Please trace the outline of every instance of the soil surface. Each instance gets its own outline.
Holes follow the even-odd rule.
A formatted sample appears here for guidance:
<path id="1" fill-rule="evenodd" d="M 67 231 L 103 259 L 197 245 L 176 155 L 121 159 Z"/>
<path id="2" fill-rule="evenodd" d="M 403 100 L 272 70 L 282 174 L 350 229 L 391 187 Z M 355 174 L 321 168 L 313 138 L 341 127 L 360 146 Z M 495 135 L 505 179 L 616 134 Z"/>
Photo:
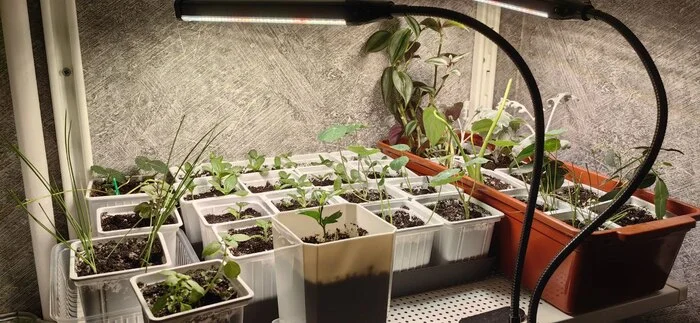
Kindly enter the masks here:
<path id="1" fill-rule="evenodd" d="M 631 205 L 627 205 L 623 207 L 617 213 L 625 212 L 626 216 L 615 223 L 621 226 L 626 226 L 638 224 L 655 221 L 656 219 L 653 213 L 643 208 Z"/>
<path id="2" fill-rule="evenodd" d="M 93 183 L 93 187 L 90 193 L 92 197 L 109 196 L 115 195 L 113 183 L 102 180 L 95 180 Z M 120 194 L 124 195 L 130 192 L 138 187 L 143 181 L 133 178 L 131 178 L 128 182 L 119 188 Z M 139 193 L 138 189 L 131 194 Z"/>
<path id="3" fill-rule="evenodd" d="M 310 182 L 315 186 L 330 186 L 334 185 L 334 180 L 335 179 L 322 176 L 319 176 L 313 175 L 309 177 Z"/>
<path id="4" fill-rule="evenodd" d="M 301 239 L 304 243 L 319 244 L 348 239 L 355 237 L 368 235 L 368 233 L 365 229 L 353 224 L 353 228 L 349 230 L 346 224 L 345 230 L 336 229 L 335 232 L 328 232 L 326 236 L 322 238 L 318 235 L 305 237 Z"/>
<path id="5" fill-rule="evenodd" d="M 393 225 L 398 229 L 408 228 L 422 226 L 426 223 L 419 218 L 413 215 L 406 211 L 402 210 L 397 210 L 392 213 Z M 388 222 L 390 220 L 388 216 L 385 219 L 381 212 L 376 213 L 376 215 L 383 218 Z"/>
<path id="6" fill-rule="evenodd" d="M 366 175 L 367 178 L 372 179 L 380 179 L 381 177 L 381 173 L 379 172 L 367 172 Z M 401 175 L 397 173 L 393 172 L 389 172 L 383 177 L 386 178 L 396 178 L 401 177 Z"/>
<path id="7" fill-rule="evenodd" d="M 208 214 L 204 216 L 206 220 L 209 224 L 214 224 L 234 221 L 238 221 L 234 216 L 227 212 L 222 214 Z M 252 208 L 248 208 L 240 212 L 240 220 L 245 219 L 261 217 L 263 215 L 256 210 Z"/>
<path id="8" fill-rule="evenodd" d="M 409 189 L 410 188 L 402 188 L 403 191 L 415 196 L 437 193 L 437 190 L 433 187 L 429 187 L 431 186 L 424 187 L 420 185 L 415 185 L 417 186 L 413 186 Z"/>
<path id="9" fill-rule="evenodd" d="M 262 238 L 256 237 L 244 242 L 239 242 L 237 248 L 231 250 L 234 256 L 240 256 L 262 252 L 273 249 L 272 234 L 271 227 L 268 231 L 270 239 L 266 240 Z M 263 236 L 263 229 L 257 226 L 241 229 L 235 229 L 229 230 L 229 234 L 244 234 L 249 236 L 253 236 L 258 235 Z"/>
<path id="10" fill-rule="evenodd" d="M 381 192 L 381 198 L 380 195 L 380 191 L 376 189 L 369 189 L 360 191 L 353 190 L 346 193 L 339 195 L 350 203 L 363 203 L 382 200 L 381 199 L 382 196 L 384 199 L 392 199 L 393 197 L 385 192 Z M 365 198 L 365 194 L 361 193 L 367 193 Z"/>
<path id="11" fill-rule="evenodd" d="M 572 224 L 572 220 L 570 219 L 562 221 L 569 225 L 578 229 L 582 229 L 588 224 L 580 221 L 576 221 L 575 225 Z M 599 227 L 598 230 L 601 231 L 608 230 L 604 227 Z"/>
<path id="12" fill-rule="evenodd" d="M 115 214 L 109 214 L 105 212 L 101 214 L 101 225 L 103 231 L 112 231 L 126 229 L 147 227 L 151 226 L 151 219 L 144 219 L 139 215 L 133 212 L 129 213 Z M 166 219 L 165 224 L 176 224 L 176 219 L 171 216 Z"/>
<path id="13" fill-rule="evenodd" d="M 97 269 L 97 273 L 106 273 L 138 268 L 142 267 L 143 263 L 142 254 L 143 250 L 147 247 L 147 237 L 139 237 L 137 238 L 126 238 L 120 241 L 110 241 L 93 245 L 95 256 L 95 264 Z M 150 257 L 150 266 L 160 265 L 164 256 L 162 247 L 157 239 L 152 246 Z M 77 259 L 76 264 L 76 271 L 79 277 L 95 274 L 91 268 L 82 261 Z"/>
<path id="14" fill-rule="evenodd" d="M 187 195 L 183 198 L 188 201 L 193 200 L 203 199 L 206 198 L 223 196 L 225 195 L 221 192 L 212 187 L 209 191 L 204 192 L 197 194 L 191 195 Z"/>
<path id="15" fill-rule="evenodd" d="M 491 170 L 495 170 L 497 168 L 508 168 L 512 162 L 514 160 L 508 155 L 502 155 L 496 160 L 494 160 L 492 156 L 488 156 L 489 161 L 483 165 L 482 166 L 483 168 Z"/>
<path id="16" fill-rule="evenodd" d="M 426 205 L 428 208 L 433 209 L 438 214 L 447 220 L 453 222 L 468 219 L 475 219 L 490 215 L 487 210 L 473 203 L 470 203 L 469 208 L 469 218 L 466 218 L 463 203 L 458 199 L 447 199 L 438 201 L 436 204 Z"/>
<path id="17" fill-rule="evenodd" d="M 324 284 L 320 284 L 304 280 L 306 312 L 306 323 L 334 323 L 387 322 L 387 308 L 389 304 L 390 282 L 390 276 L 388 272 L 374 274 L 365 274 L 361 276 L 339 277 L 338 281 Z"/>
<path id="18" fill-rule="evenodd" d="M 564 187 L 560 188 L 555 191 L 555 195 L 560 198 L 566 201 L 575 206 L 585 208 L 599 203 L 599 199 L 598 195 L 594 192 L 588 189 L 584 188 L 578 188 L 570 186 L 572 187 Z"/>
<path id="19" fill-rule="evenodd" d="M 558 209 L 554 207 L 549 205 L 545 206 L 542 202 L 538 200 L 536 205 L 536 209 L 545 212 L 549 212 L 557 210 Z M 516 196 L 514 198 L 526 204 L 528 203 L 528 197 L 524 196 Z"/>
<path id="20" fill-rule="evenodd" d="M 512 189 L 515 188 L 511 185 L 495 177 L 490 176 L 486 174 L 483 174 L 484 184 L 497 190 L 503 190 Z"/>
<path id="21" fill-rule="evenodd" d="M 281 201 L 273 203 L 278 210 L 283 211 L 287 211 L 301 209 L 302 207 L 300 203 L 298 201 L 291 199 L 285 199 Z M 304 208 L 316 207 L 319 206 L 317 201 L 313 201 L 308 201 L 306 206 L 302 208 Z"/>
<path id="22" fill-rule="evenodd" d="M 267 183 L 263 186 L 248 186 L 248 189 L 253 193 L 261 193 L 265 192 L 274 191 L 275 189 L 274 185 L 269 182 L 265 182 Z"/>
<path id="23" fill-rule="evenodd" d="M 193 304 L 192 309 L 225 301 L 236 297 L 237 293 L 233 285 L 225 278 L 219 278 L 209 292 L 205 296 L 201 298 L 197 304 Z M 163 282 L 144 286 L 142 285 L 139 286 L 144 298 L 151 309 L 157 300 L 168 293 L 169 287 Z M 206 289 L 206 287 L 217 272 L 217 267 L 212 266 L 210 269 L 198 269 L 185 272 L 184 274 L 189 276 L 201 286 Z M 180 313 L 176 311 L 171 313 L 166 307 L 153 315 L 157 317 Z"/>

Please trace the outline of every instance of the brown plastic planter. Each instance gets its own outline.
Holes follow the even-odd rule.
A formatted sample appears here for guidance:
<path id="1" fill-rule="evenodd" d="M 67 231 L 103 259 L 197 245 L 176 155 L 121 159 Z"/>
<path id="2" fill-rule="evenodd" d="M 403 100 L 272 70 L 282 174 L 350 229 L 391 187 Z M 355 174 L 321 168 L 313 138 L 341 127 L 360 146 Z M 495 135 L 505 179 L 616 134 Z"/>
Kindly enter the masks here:
<path id="1" fill-rule="evenodd" d="M 696 225 L 696 220 L 700 220 L 700 209 L 669 198 L 667 210 L 677 216 L 672 218 L 610 230 L 596 232 L 577 248 L 556 271 L 543 293 L 543 299 L 567 314 L 575 315 L 640 297 L 661 289 L 665 284 L 686 233 Z M 505 213 L 505 217 L 497 224 L 497 246 L 500 268 L 503 273 L 512 278 L 525 209 L 525 204 L 496 190 L 473 181 L 466 176 L 458 184 L 468 192 L 474 188 L 473 196 Z M 536 211 L 531 233 L 523 274 L 523 286 L 532 290 L 546 266 L 565 245 L 580 231 L 540 211 Z M 394 157 L 404 155 L 410 158 L 408 167 L 419 175 L 434 175 L 445 170 L 444 166 L 413 154 L 396 150 L 385 142 L 379 142 L 378 146 L 384 154 Z M 616 183 L 610 182 L 603 184 L 606 178 L 599 174 L 568 164 L 570 176 L 583 183 L 602 190 L 610 191 Z M 634 195 L 653 203 L 653 194 L 645 190 L 639 190 Z"/>

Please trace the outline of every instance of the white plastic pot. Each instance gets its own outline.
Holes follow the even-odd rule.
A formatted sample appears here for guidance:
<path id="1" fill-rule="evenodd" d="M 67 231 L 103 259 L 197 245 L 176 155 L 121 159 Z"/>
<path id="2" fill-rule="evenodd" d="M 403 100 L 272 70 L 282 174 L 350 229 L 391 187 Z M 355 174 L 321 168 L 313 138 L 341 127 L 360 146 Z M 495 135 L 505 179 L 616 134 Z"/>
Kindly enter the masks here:
<path id="1" fill-rule="evenodd" d="M 314 166 L 310 164 L 320 162 L 321 160 L 318 156 L 324 157 L 322 158 L 327 159 L 336 160 L 330 154 L 326 153 L 311 153 L 307 154 L 293 155 L 288 159 L 298 164 L 296 168 L 302 168 L 312 166 Z"/>
<path id="2" fill-rule="evenodd" d="M 555 215 L 561 213 L 566 213 L 572 211 L 573 208 L 572 205 L 557 198 L 553 196 L 545 195 L 540 194 L 537 200 L 539 204 L 550 206 L 556 208 L 551 211 L 542 211 L 546 214 L 551 215 Z M 517 189 L 508 191 L 507 194 L 513 197 L 518 197 L 527 199 L 529 195 L 528 189 Z"/>
<path id="3" fill-rule="evenodd" d="M 253 301 L 259 301 L 273 298 L 277 296 L 274 255 L 272 250 L 236 257 L 227 249 L 228 256 L 234 259 L 241 267 L 241 271 L 240 278 L 250 286 L 255 295 Z M 232 223 L 220 224 L 214 225 L 213 229 L 216 233 L 216 237 L 221 243 L 221 235 L 227 233 L 232 229 L 242 229 L 256 226 L 256 220 L 270 221 L 270 217 L 245 220 Z"/>
<path id="4" fill-rule="evenodd" d="M 301 177 L 295 170 L 282 170 L 280 171 L 271 171 L 266 175 L 262 175 L 259 173 L 254 173 L 242 175 L 240 176 L 239 181 L 246 189 L 251 194 L 264 194 L 277 191 L 278 192 L 287 192 L 295 190 L 295 188 L 287 188 L 280 190 L 269 191 L 267 192 L 253 193 L 248 187 L 263 186 L 267 183 L 274 185 L 280 180 L 279 173 L 283 171 L 290 174 L 290 178 L 297 180 Z"/>
<path id="5" fill-rule="evenodd" d="M 386 183 L 384 187 L 386 193 L 392 197 L 391 201 L 407 200 L 409 196 L 407 193 L 391 185 L 386 185 Z M 373 181 L 365 183 L 347 184 L 343 185 L 343 187 L 348 193 L 354 190 L 367 189 L 377 189 L 377 184 Z M 377 204 L 381 201 L 368 201 L 370 202 L 358 203 L 364 205 Z M 350 203 L 350 202 L 341 197 L 340 198 L 344 201 Z"/>
<path id="6" fill-rule="evenodd" d="M 294 191 L 275 191 L 262 195 L 263 200 L 264 199 L 267 206 L 272 212 L 273 214 L 277 213 L 282 212 L 275 204 L 280 202 L 284 200 L 290 200 L 291 198 L 288 194 L 298 194 Z M 342 198 L 335 196 L 328 200 L 328 205 L 343 203 L 345 202 Z M 311 191 L 320 189 L 317 187 L 312 187 L 310 188 L 306 188 L 307 199 L 311 199 Z M 331 188 L 324 188 L 325 190 L 329 190 Z"/>
<path id="7" fill-rule="evenodd" d="M 385 177 L 385 182 L 392 183 L 403 180 L 407 175 L 409 178 L 418 177 L 420 176 L 415 173 L 405 167 L 400 174 L 392 169 L 388 169 L 388 176 Z M 392 160 L 390 159 L 388 160 L 376 160 L 377 164 L 374 167 L 374 172 L 381 173 L 382 169 L 390 164 Z M 373 182 L 377 179 L 367 177 L 366 172 L 372 172 L 372 168 L 371 168 L 366 165 L 362 165 L 364 173 L 362 175 L 362 179 L 369 182 Z M 357 162 L 354 163 L 355 168 L 357 168 Z"/>
<path id="8" fill-rule="evenodd" d="M 102 228 L 102 214 L 117 214 L 134 213 L 134 207 L 137 205 L 125 205 L 121 206 L 105 207 L 98 209 L 95 219 L 95 223 L 97 223 L 97 237 L 108 237 L 123 236 L 129 233 L 149 233 L 153 227 L 130 228 L 118 230 L 106 231 Z M 162 225 L 159 231 L 163 236 L 164 241 L 174 258 L 178 256 L 175 253 L 177 249 L 176 244 L 177 232 L 182 225 L 183 224 L 179 214 L 175 208 L 170 216 L 175 218 L 176 222 L 172 224 L 166 224 Z M 145 222 L 149 220 L 141 220 Z"/>
<path id="9" fill-rule="evenodd" d="M 505 183 L 509 184 L 514 188 L 510 189 L 505 189 L 500 191 L 507 194 L 515 190 L 520 189 L 526 188 L 526 184 L 512 176 L 499 172 L 482 168 L 481 171 L 483 175 L 488 175 L 498 179 Z"/>
<path id="10" fill-rule="evenodd" d="M 253 293 L 249 287 L 239 278 L 235 280 L 228 280 L 234 287 L 238 294 L 236 298 L 231 299 L 218 303 L 200 307 L 184 312 L 161 317 L 155 317 L 151 311 L 149 306 L 139 288 L 139 284 L 149 285 L 162 282 L 166 277 L 159 272 L 154 272 L 131 277 L 130 282 L 131 288 L 135 294 L 144 314 L 144 322 L 167 322 L 171 323 L 178 322 L 228 322 L 243 323 L 243 308 L 250 302 L 253 297 Z M 199 269 L 218 268 L 222 262 L 218 259 L 170 268 L 170 270 L 180 273 Z"/>
<path id="11" fill-rule="evenodd" d="M 134 276 L 142 273 L 156 271 L 167 268 L 172 267 L 174 263 L 170 252 L 162 234 L 158 232 L 158 238 L 163 248 L 164 257 L 161 260 L 163 264 L 146 268 L 137 268 L 115 272 L 92 274 L 94 275 L 78 276 L 76 269 L 76 264 L 79 259 L 75 254 L 76 250 L 82 249 L 82 243 L 79 241 L 72 242 L 69 261 L 69 277 L 73 284 L 77 287 L 85 317 L 107 313 L 113 313 L 136 307 L 138 303 L 129 287 L 128 279 Z M 118 241 L 124 238 L 123 236 L 115 237 L 93 238 L 93 244 L 98 244 L 110 241 Z M 128 234 L 126 238 L 136 237 L 143 238 L 147 238 L 148 234 L 140 233 L 138 234 Z"/>
<path id="12" fill-rule="evenodd" d="M 199 227 L 200 222 L 194 207 L 195 202 L 216 200 L 219 199 L 226 198 L 233 195 L 211 197 L 194 200 L 185 199 L 191 194 L 187 193 L 182 196 L 179 202 L 186 234 L 191 243 L 198 243 L 202 242 L 201 231 Z M 196 186 L 193 191 L 194 195 L 210 191 L 212 187 L 209 183 L 205 185 Z M 243 186 L 239 182 L 238 189 L 247 192 Z"/>
<path id="13" fill-rule="evenodd" d="M 92 218 L 97 214 L 97 209 L 103 207 L 127 205 L 139 204 L 139 203 L 147 201 L 150 199 L 146 193 L 137 193 L 106 196 L 91 196 L 91 192 L 95 186 L 95 180 L 91 180 L 88 185 L 85 197 L 88 207 L 89 216 Z M 92 222 L 92 230 L 97 230 L 97 226 L 95 222 Z"/>
<path id="14" fill-rule="evenodd" d="M 342 214 L 337 223 L 327 225 L 327 231 L 344 230 L 348 226 L 355 224 L 368 231 L 369 235 L 321 244 L 304 243 L 301 238 L 322 234 L 321 227 L 312 218 L 293 211 L 280 213 L 273 217 L 274 252 L 276 271 L 279 313 L 281 322 L 290 323 L 307 323 L 330 322 L 337 323 L 386 322 L 391 286 L 393 248 L 396 229 L 362 206 L 355 204 L 339 204 L 326 207 L 322 216 L 326 217 L 340 210 Z"/>
<path id="15" fill-rule="evenodd" d="M 396 180 L 388 181 L 387 186 L 391 186 L 396 189 L 399 190 L 410 199 L 415 199 L 421 197 L 425 197 L 444 196 L 449 194 L 453 194 L 457 192 L 457 188 L 452 185 L 444 185 L 436 187 L 436 191 L 440 191 L 439 192 L 421 195 L 415 195 L 409 192 L 402 190 L 407 187 L 406 179 L 401 178 Z M 430 181 L 430 177 L 426 176 L 414 177 L 409 177 L 408 181 L 411 187 L 419 186 L 428 185 Z"/>
<path id="16" fill-rule="evenodd" d="M 414 201 L 401 201 L 390 204 L 390 211 L 394 212 L 398 210 L 403 210 L 427 223 L 422 226 L 417 227 L 397 229 L 394 248 L 393 267 L 394 272 L 426 266 L 430 262 L 434 239 L 435 235 L 440 229 L 443 224 L 444 220 L 434 214 L 431 216 L 432 211 Z M 370 211 L 374 213 L 379 213 L 383 210 L 381 205 L 372 205 L 365 207 Z"/>
<path id="17" fill-rule="evenodd" d="M 273 215 L 265 200 L 260 196 L 250 195 L 245 197 L 232 196 L 228 196 L 215 199 L 207 199 L 193 203 L 194 209 L 199 222 L 199 228 L 201 236 L 201 241 L 204 247 L 212 242 L 217 241 L 217 237 L 213 228 L 216 224 L 211 224 L 206 220 L 205 215 L 212 214 L 220 214 L 227 213 L 228 207 L 236 207 L 236 203 L 242 202 L 249 203 L 243 209 L 251 208 L 261 213 L 263 217 Z M 236 220 L 232 218 L 232 222 L 245 221 L 243 220 Z"/>
<path id="18" fill-rule="evenodd" d="M 490 214 L 480 218 L 470 219 L 452 222 L 441 217 L 444 223 L 438 235 L 437 239 L 435 239 L 433 257 L 437 263 L 443 264 L 455 261 L 480 257 L 485 256 L 489 253 L 493 231 L 495 224 L 500 221 L 504 214 L 490 206 L 473 198 L 469 201 L 481 207 Z M 430 205 L 437 203 L 437 197 L 428 197 L 426 198 L 417 198 L 416 201 L 431 210 Z M 454 195 L 441 196 L 440 200 L 459 198 L 455 193 Z"/>

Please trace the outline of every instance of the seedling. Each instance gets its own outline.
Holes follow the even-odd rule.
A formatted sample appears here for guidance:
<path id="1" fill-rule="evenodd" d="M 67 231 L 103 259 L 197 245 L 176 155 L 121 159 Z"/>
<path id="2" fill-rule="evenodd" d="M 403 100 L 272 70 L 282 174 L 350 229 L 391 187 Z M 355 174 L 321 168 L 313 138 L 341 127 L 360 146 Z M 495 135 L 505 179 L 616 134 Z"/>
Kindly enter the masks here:
<path id="1" fill-rule="evenodd" d="M 340 161 L 339 163 L 333 163 L 320 157 L 325 166 L 332 167 L 336 175 L 341 178 L 344 183 L 354 183 L 360 181 L 361 179 L 359 171 L 354 169 L 348 173 L 347 159 L 343 154 L 339 142 L 346 137 L 350 135 L 355 134 L 360 130 L 366 128 L 366 126 L 359 124 L 348 124 L 344 125 L 333 125 L 318 134 L 318 140 L 325 143 L 334 144 L 339 151 Z"/>
<path id="2" fill-rule="evenodd" d="M 99 165 L 93 165 L 90 169 L 93 173 L 104 180 L 104 184 L 101 188 L 103 192 L 109 195 L 115 195 L 130 194 L 138 191 L 144 185 L 143 182 L 127 191 L 123 189 L 134 180 L 134 176 L 129 176 L 117 170 Z M 164 173 L 168 174 L 168 166 L 162 161 L 142 156 L 135 157 L 135 167 L 133 167 L 133 173 L 139 173 L 143 174 L 144 179 L 150 179 Z"/>
<path id="3" fill-rule="evenodd" d="M 313 186 L 313 184 L 307 179 L 308 175 L 303 175 L 296 179 L 289 173 L 282 170 L 279 174 L 280 179 L 274 186 L 274 190 L 280 190 L 292 188 L 299 188 Z"/>
<path id="4" fill-rule="evenodd" d="M 297 167 L 298 164 L 290 159 L 291 153 L 284 153 L 274 157 L 274 160 L 273 169 L 277 170 L 287 168 L 293 168 Z"/>
<path id="5" fill-rule="evenodd" d="M 268 173 L 269 169 L 265 164 L 264 166 L 265 160 L 265 156 L 258 153 L 254 148 L 247 153 L 247 157 L 248 163 L 246 167 L 246 172 L 258 172 L 264 175 Z"/>
<path id="6" fill-rule="evenodd" d="M 263 234 L 261 235 L 254 235 L 250 237 L 252 238 L 256 238 L 261 239 L 265 241 L 269 241 L 272 239 L 271 230 L 272 225 L 271 221 L 263 220 L 257 220 L 255 225 L 262 229 Z"/>
<path id="7" fill-rule="evenodd" d="M 291 193 L 287 195 L 291 198 L 291 200 L 287 205 L 292 204 L 291 201 L 292 201 L 296 201 L 298 205 L 299 203 L 300 208 L 306 208 L 309 204 L 311 201 L 307 198 L 307 194 L 305 190 L 301 188 L 297 188 L 295 193 Z M 284 199 L 281 203 L 285 203 Z"/>
<path id="8" fill-rule="evenodd" d="M 238 202 L 234 204 L 237 206 L 235 207 L 236 208 L 232 207 L 227 208 L 227 212 L 233 217 L 237 220 L 239 220 L 248 218 L 252 218 L 254 217 L 249 215 L 245 215 L 241 214 L 245 211 L 245 207 L 250 204 L 246 202 Z"/>
<path id="9" fill-rule="evenodd" d="M 330 215 L 323 218 L 323 211 L 329 199 L 336 195 L 338 191 L 331 192 L 322 190 L 315 190 L 313 193 L 314 198 L 317 200 L 319 205 L 317 209 L 313 210 L 305 210 L 298 213 L 308 216 L 312 218 L 321 226 L 323 233 L 324 238 L 328 237 L 328 234 L 326 228 L 328 224 L 336 223 L 342 215 L 342 211 L 337 211 Z"/>
<path id="10" fill-rule="evenodd" d="M 466 171 L 463 169 L 454 169 L 448 169 L 444 171 L 433 177 L 430 181 L 430 186 L 435 187 L 440 187 L 444 185 L 453 184 L 459 181 L 465 175 Z M 459 199 L 461 202 L 463 207 L 465 219 L 471 219 L 471 211 L 470 207 L 471 203 L 471 197 L 477 185 L 474 185 L 470 194 L 465 197 L 465 194 L 463 190 L 457 189 Z M 434 212 L 436 207 L 433 207 L 433 214 Z M 438 202 L 439 200 L 439 193 L 438 195 Z M 432 212 L 431 215 L 432 218 Z"/>

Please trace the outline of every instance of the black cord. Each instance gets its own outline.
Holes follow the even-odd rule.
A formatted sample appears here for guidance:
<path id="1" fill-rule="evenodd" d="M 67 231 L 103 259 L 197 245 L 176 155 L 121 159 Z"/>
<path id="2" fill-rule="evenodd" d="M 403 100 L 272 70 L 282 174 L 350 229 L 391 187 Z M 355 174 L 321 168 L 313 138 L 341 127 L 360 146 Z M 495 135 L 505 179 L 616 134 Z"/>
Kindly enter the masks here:
<path id="1" fill-rule="evenodd" d="M 528 313 L 528 322 L 536 322 L 536 318 L 539 302 L 547 283 L 555 271 L 570 254 L 588 237 L 617 211 L 621 207 L 625 204 L 642 182 L 651 169 L 662 147 L 668 120 L 668 103 L 666 93 L 661 76 L 650 55 L 644 46 L 634 33 L 619 20 L 608 14 L 598 10 L 591 10 L 583 15 L 606 23 L 619 32 L 633 48 L 643 63 L 652 83 L 655 93 L 657 104 L 657 123 L 652 143 L 645 160 L 638 169 L 634 177 L 607 209 L 568 243 L 550 263 L 540 277 L 532 296 Z"/>
<path id="2" fill-rule="evenodd" d="M 530 187 L 528 202 L 524 218 L 518 254 L 512 288 L 510 322 L 521 322 L 519 306 L 522 272 L 529 239 L 530 229 L 532 225 L 540 184 L 543 164 L 545 132 L 543 102 L 535 78 L 525 61 L 513 46 L 499 34 L 483 23 L 469 16 L 450 10 L 431 7 L 396 5 L 391 10 L 392 15 L 396 16 L 409 15 L 427 16 L 443 18 L 461 23 L 475 30 L 495 43 L 512 60 L 524 79 L 532 100 L 535 120 L 535 153 L 533 165 L 533 174 Z"/>

